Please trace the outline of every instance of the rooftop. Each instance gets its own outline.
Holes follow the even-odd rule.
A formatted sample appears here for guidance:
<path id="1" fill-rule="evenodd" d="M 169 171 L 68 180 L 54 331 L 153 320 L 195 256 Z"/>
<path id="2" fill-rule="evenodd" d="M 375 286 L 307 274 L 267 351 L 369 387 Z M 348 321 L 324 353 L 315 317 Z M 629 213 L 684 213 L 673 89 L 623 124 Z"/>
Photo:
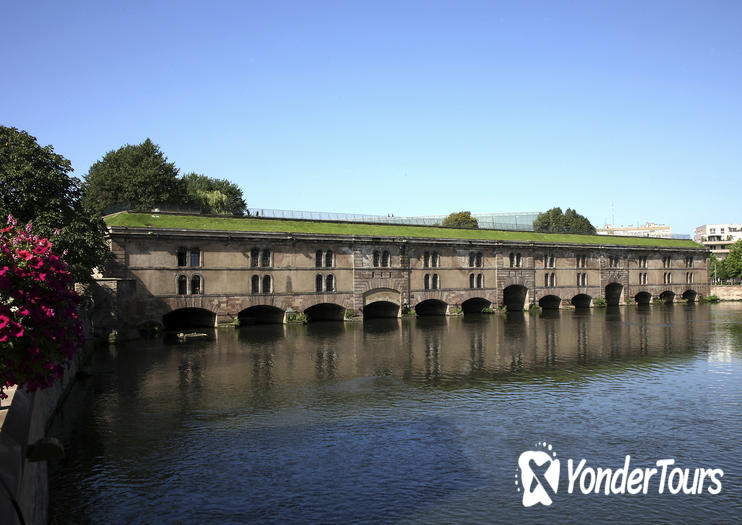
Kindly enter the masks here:
<path id="1" fill-rule="evenodd" d="M 182 214 L 121 212 L 103 217 L 108 227 L 114 227 L 225 231 L 299 233 L 315 234 L 372 236 L 444 239 L 464 239 L 494 241 L 533 242 L 597 245 L 648 246 L 680 248 L 705 249 L 702 245 L 690 240 L 627 237 L 553 233 L 539 233 L 527 231 L 508 231 L 477 229 L 466 229 L 426 226 L 379 224 L 352 222 L 277 219 L 273 218 L 239 217 L 222 217 L 202 215 L 186 215 Z"/>

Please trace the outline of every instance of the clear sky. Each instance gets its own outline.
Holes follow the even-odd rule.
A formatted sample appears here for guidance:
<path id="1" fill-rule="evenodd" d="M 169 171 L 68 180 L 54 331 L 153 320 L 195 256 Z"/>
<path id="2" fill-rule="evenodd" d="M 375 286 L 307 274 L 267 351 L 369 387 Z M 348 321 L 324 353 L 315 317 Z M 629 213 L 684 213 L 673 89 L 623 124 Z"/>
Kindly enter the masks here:
<path id="1" fill-rule="evenodd" d="M 675 233 L 690 233 L 695 226 L 711 222 L 742 222 L 742 1 L 716 1 L 398 1 L 134 2 L 39 2 L 28 0 L 0 4 L 0 124 L 24 129 L 71 160 L 78 177 L 109 150 L 150 137 L 183 172 L 194 171 L 237 182 L 251 207 L 404 215 L 445 213 L 465 209 L 473 212 L 542 211 L 555 206 L 576 208 L 598 226 L 611 219 L 613 205 L 617 225 L 649 221 L 671 224 Z"/>

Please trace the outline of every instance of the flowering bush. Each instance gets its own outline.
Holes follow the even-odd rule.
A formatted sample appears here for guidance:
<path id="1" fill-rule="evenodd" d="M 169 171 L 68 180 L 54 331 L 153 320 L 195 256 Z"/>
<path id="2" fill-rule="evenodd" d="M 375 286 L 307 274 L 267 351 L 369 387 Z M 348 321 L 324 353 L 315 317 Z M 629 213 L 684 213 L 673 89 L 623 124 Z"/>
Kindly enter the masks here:
<path id="1" fill-rule="evenodd" d="M 9 215 L 7 226 L 0 232 L 0 399 L 7 397 L 3 389 L 16 385 L 30 391 L 50 386 L 63 374 L 66 362 L 79 350 L 83 342 L 82 325 L 75 311 L 80 297 L 71 289 L 72 279 L 64 261 L 52 252 L 52 244 L 49 240 L 32 234 L 30 223 L 25 229 L 17 227 L 16 219 Z"/>

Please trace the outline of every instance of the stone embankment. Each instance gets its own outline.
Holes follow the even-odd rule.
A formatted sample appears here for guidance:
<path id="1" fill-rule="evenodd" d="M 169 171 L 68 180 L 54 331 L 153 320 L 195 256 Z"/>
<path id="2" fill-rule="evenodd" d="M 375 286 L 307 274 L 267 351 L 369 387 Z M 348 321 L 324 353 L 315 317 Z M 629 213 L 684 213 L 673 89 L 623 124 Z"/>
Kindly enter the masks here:
<path id="1" fill-rule="evenodd" d="M 711 285 L 711 294 L 717 296 L 720 300 L 727 301 L 742 301 L 742 285 L 733 285 L 715 286 Z"/>

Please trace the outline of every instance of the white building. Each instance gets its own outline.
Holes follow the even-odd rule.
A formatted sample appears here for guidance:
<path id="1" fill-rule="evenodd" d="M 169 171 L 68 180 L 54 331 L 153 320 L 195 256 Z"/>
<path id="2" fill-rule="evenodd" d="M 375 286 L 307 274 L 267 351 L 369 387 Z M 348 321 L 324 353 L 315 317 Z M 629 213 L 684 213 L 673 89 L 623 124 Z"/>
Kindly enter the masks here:
<path id="1" fill-rule="evenodd" d="M 724 223 L 726 224 L 708 224 L 697 227 L 695 233 L 694 240 L 709 248 L 709 250 L 722 260 L 729 252 L 731 245 L 742 238 L 742 224 Z"/>
<path id="2" fill-rule="evenodd" d="M 605 227 L 596 229 L 598 235 L 614 235 L 619 236 L 642 237 L 672 238 L 672 233 L 671 226 L 648 222 L 644 225 L 640 226 L 632 226 L 634 225 L 625 226 L 605 225 Z"/>

